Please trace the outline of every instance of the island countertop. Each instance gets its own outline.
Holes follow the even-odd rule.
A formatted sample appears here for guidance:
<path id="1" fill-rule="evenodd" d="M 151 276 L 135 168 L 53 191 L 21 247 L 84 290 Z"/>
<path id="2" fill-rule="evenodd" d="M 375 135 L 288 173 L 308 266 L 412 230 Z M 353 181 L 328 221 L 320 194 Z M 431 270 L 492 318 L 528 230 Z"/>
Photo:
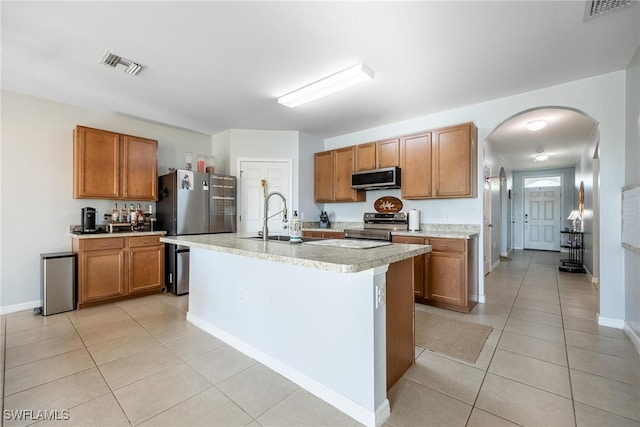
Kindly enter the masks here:
<path id="1" fill-rule="evenodd" d="M 166 236 L 160 237 L 161 242 L 233 254 L 322 270 L 343 273 L 355 273 L 410 258 L 431 251 L 431 245 L 400 244 L 396 243 L 376 248 L 362 249 L 339 248 L 304 244 L 292 244 L 288 242 L 265 241 L 234 233 L 216 234 Z"/>

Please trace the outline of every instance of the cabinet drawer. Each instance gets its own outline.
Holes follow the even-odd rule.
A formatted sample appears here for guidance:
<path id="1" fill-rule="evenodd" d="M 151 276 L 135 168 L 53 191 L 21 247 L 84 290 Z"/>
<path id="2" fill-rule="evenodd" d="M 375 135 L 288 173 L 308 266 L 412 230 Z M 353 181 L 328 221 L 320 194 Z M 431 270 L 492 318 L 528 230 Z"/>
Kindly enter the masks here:
<path id="1" fill-rule="evenodd" d="M 433 251 L 454 252 L 465 252 L 465 241 L 461 239 L 445 239 L 431 238 L 430 242 Z"/>
<path id="2" fill-rule="evenodd" d="M 138 236 L 136 237 L 129 237 L 129 247 L 133 248 L 134 247 L 139 247 L 156 246 L 160 245 L 159 236 Z"/>
<path id="3" fill-rule="evenodd" d="M 393 236 L 392 238 L 392 242 L 395 243 L 399 243 L 418 244 L 425 244 L 425 238 L 423 237 L 409 236 Z"/>
<path id="4" fill-rule="evenodd" d="M 85 239 L 81 240 L 81 250 L 86 251 L 104 250 L 113 249 L 122 249 L 125 245 L 124 238 L 101 238 L 97 239 Z"/>
<path id="5" fill-rule="evenodd" d="M 344 237 L 344 232 L 340 232 L 336 231 L 334 232 L 326 231 L 321 233 L 323 238 L 336 239 L 343 239 Z"/>

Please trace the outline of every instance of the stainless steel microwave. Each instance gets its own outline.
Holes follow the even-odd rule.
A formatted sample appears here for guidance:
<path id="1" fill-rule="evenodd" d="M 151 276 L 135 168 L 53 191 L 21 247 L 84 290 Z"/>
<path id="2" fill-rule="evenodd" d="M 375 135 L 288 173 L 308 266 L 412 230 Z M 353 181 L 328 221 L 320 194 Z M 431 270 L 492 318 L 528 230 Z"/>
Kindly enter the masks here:
<path id="1" fill-rule="evenodd" d="M 356 189 L 371 190 L 400 188 L 401 184 L 401 171 L 399 167 L 386 167 L 388 168 L 383 168 L 365 171 L 353 172 L 351 178 L 351 188 Z"/>

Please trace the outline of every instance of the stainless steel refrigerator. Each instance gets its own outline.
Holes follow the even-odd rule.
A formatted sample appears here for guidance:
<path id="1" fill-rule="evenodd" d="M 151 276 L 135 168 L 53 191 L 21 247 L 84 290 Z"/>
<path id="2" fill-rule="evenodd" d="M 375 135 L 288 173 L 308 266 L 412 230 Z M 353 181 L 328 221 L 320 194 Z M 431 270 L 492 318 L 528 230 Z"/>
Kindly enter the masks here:
<path id="1" fill-rule="evenodd" d="M 156 207 L 156 212 L 160 226 L 169 235 L 187 235 L 236 232 L 236 177 L 226 175 L 210 174 L 184 170 L 177 170 L 159 177 L 159 197 Z M 165 283 L 167 291 L 180 295 L 188 293 L 189 287 L 189 248 L 165 243 Z"/>

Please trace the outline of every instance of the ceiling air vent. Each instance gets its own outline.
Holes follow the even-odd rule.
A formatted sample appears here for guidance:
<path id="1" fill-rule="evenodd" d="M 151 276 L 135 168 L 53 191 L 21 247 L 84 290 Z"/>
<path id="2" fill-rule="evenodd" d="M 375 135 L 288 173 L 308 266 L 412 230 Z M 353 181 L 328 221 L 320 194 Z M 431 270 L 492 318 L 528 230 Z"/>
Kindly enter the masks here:
<path id="1" fill-rule="evenodd" d="M 586 7 L 584 20 L 586 21 L 632 5 L 637 1 L 635 0 L 588 0 L 586 3 Z"/>
<path id="2" fill-rule="evenodd" d="M 130 60 L 123 58 L 108 51 L 105 51 L 99 61 L 101 63 L 115 68 L 118 65 L 122 65 L 126 67 L 124 71 L 131 75 L 135 75 L 139 73 L 145 66 Z"/>

